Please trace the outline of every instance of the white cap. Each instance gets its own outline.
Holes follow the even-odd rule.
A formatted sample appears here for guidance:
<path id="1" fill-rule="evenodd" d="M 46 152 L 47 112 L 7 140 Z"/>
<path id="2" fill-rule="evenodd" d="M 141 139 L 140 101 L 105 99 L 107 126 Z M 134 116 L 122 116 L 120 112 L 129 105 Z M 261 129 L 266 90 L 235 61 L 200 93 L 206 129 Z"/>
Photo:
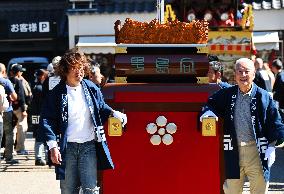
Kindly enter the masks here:
<path id="1" fill-rule="evenodd" d="M 54 72 L 54 69 L 52 63 L 50 63 L 47 67 L 47 71 L 50 73 Z"/>
<path id="2" fill-rule="evenodd" d="M 52 64 L 53 66 L 57 66 L 57 65 L 61 59 L 61 56 L 57 56 L 52 59 Z"/>

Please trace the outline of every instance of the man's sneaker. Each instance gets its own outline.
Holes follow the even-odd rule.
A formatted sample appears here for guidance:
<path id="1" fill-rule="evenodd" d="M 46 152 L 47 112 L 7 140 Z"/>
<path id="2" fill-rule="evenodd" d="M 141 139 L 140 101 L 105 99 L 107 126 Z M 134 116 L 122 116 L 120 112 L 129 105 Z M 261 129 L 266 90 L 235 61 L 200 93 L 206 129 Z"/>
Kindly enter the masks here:
<path id="1" fill-rule="evenodd" d="M 17 160 L 13 159 L 7 160 L 6 158 L 6 164 L 18 164 L 20 162 Z"/>
<path id="2" fill-rule="evenodd" d="M 21 151 L 17 151 L 17 155 L 28 155 L 30 153 L 26 150 L 19 150 Z"/>
<path id="3" fill-rule="evenodd" d="M 38 166 L 45 166 L 46 165 L 46 161 L 42 159 L 38 159 L 35 161 L 35 165 Z"/>

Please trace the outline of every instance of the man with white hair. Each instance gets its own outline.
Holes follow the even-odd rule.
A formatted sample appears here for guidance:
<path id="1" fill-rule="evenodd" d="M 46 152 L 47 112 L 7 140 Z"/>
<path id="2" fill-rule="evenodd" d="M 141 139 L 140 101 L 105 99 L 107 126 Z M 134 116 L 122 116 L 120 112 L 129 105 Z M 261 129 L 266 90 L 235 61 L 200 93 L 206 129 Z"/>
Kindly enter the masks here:
<path id="1" fill-rule="evenodd" d="M 272 95 L 272 86 L 271 81 L 272 81 L 268 73 L 264 68 L 264 64 L 262 59 L 260 58 L 256 58 L 255 63 L 254 63 L 256 71 L 254 81 L 255 84 L 268 92 Z"/>
<path id="2" fill-rule="evenodd" d="M 61 59 L 61 56 L 57 56 L 52 59 L 52 63 L 49 64 L 47 68 L 48 73 L 48 77 L 44 82 L 42 88 L 43 86 L 43 98 L 47 95 L 49 91 L 53 89 L 60 81 L 61 80 L 59 76 L 55 75 L 54 70 L 55 72 L 55 70 L 59 64 Z"/>
<path id="3" fill-rule="evenodd" d="M 53 74 L 54 72 L 54 68 L 56 68 L 61 59 L 61 56 L 57 56 L 53 58 L 51 63 L 47 66 L 47 71 L 50 73 L 48 74 Z"/>
<path id="4" fill-rule="evenodd" d="M 250 183 L 250 192 L 254 194 L 262 194 L 267 193 L 270 174 L 270 169 L 275 160 L 275 143 L 279 140 L 284 137 L 284 125 L 281 121 L 281 118 L 274 102 L 268 92 L 262 89 L 253 83 L 255 76 L 255 69 L 253 61 L 247 58 L 242 58 L 236 61 L 235 68 L 235 80 L 237 85 L 220 90 L 210 97 L 202 112 L 201 120 L 205 117 L 214 117 L 217 121 L 219 116 L 224 119 L 224 123 L 223 127 L 224 133 L 224 148 L 225 180 L 223 187 L 225 194 L 238 194 L 242 193 L 245 175 L 247 176 Z"/>

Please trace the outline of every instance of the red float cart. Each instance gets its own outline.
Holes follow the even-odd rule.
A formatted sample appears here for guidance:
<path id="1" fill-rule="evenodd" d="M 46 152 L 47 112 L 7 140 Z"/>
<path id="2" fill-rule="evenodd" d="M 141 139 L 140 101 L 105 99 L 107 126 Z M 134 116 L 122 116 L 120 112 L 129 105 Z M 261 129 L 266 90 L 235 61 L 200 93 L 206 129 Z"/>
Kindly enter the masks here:
<path id="1" fill-rule="evenodd" d="M 116 75 L 126 83 L 107 84 L 103 89 L 106 102 L 115 109 L 123 111 L 128 117 L 127 127 L 121 135 L 114 129 L 109 130 L 107 138 L 115 166 L 114 170 L 105 171 L 102 178 L 103 182 L 102 187 L 103 194 L 217 194 L 222 192 L 222 150 L 221 128 L 217 126 L 217 130 L 209 127 L 207 132 L 200 127 L 199 114 L 209 95 L 220 88 L 216 85 L 203 84 L 202 81 L 206 76 L 208 69 L 208 61 L 206 53 L 206 45 L 174 44 L 162 44 L 158 45 L 152 44 L 133 44 L 125 45 L 118 45 L 117 53 L 115 57 Z"/>

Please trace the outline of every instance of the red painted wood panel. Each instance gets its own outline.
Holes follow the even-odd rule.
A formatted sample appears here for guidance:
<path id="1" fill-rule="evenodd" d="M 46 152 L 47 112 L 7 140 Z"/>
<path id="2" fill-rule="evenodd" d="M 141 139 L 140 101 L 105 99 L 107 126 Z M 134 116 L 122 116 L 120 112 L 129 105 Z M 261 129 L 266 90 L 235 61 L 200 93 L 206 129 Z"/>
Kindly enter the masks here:
<path id="1" fill-rule="evenodd" d="M 197 129 L 197 122 L 198 113 L 194 112 L 126 112 L 128 118 L 127 131 L 120 137 L 108 137 L 109 146 L 115 165 L 115 170 L 104 171 L 103 188 L 104 194 L 216 194 L 220 193 L 219 144 L 219 134 L 215 137 L 203 137 Z M 174 142 L 170 145 L 159 144 L 155 146 L 150 143 L 150 139 L 151 135 L 147 133 L 146 128 L 147 124 L 155 122 L 157 117 L 162 115 L 166 117 L 168 123 L 173 121 L 177 126 L 177 131 L 173 136 Z"/>
<path id="2" fill-rule="evenodd" d="M 205 87 L 203 88 L 190 85 L 184 88 L 162 85 L 153 90 L 150 86 L 148 87 L 136 85 L 135 87 L 121 91 L 117 90 L 113 92 L 112 100 L 114 104 L 133 103 L 133 107 L 130 112 L 125 106 L 124 110 L 128 117 L 127 129 L 121 137 L 112 137 L 108 136 L 108 142 L 115 165 L 115 170 L 104 171 L 103 180 L 103 194 L 207 194 L 216 194 L 220 193 L 220 138 L 219 133 L 214 137 L 203 137 L 197 126 L 199 125 L 198 112 L 175 112 L 171 111 L 163 112 L 158 108 L 153 107 L 153 111 L 141 112 L 135 110 L 136 104 L 138 105 L 158 102 L 168 104 L 178 103 L 176 104 L 186 103 L 203 103 L 207 101 L 208 97 L 212 91 Z M 172 135 L 174 140 L 171 145 L 152 145 L 150 141 L 151 135 L 147 133 L 146 126 L 150 123 L 155 123 L 158 116 L 165 116 L 167 119 L 167 123 L 175 123 L 177 127 L 177 132 Z M 176 91 L 172 90 L 176 87 L 180 89 Z M 172 92 L 167 92 L 166 88 Z"/>

